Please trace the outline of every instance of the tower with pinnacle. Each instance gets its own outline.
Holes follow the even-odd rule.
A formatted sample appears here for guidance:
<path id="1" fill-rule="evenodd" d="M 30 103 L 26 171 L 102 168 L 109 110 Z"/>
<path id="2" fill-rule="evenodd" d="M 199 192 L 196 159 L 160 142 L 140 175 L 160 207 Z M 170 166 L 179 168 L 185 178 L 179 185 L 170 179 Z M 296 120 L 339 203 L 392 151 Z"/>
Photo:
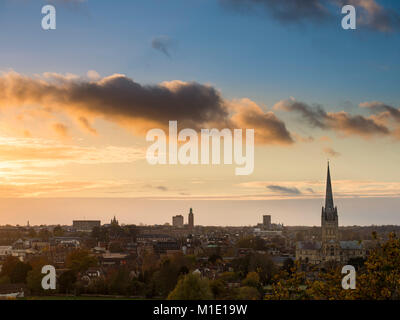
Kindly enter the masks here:
<path id="1" fill-rule="evenodd" d="M 190 211 L 188 215 L 188 226 L 191 230 L 194 226 L 194 216 L 192 208 L 190 208 Z"/>
<path id="2" fill-rule="evenodd" d="M 326 187 L 325 206 L 326 207 L 322 207 L 321 221 L 322 237 L 322 241 L 321 246 L 322 254 L 325 258 L 325 260 L 337 260 L 336 258 L 340 255 L 339 250 L 340 250 L 339 237 L 338 218 L 337 207 L 334 206 L 332 189 L 331 178 L 330 173 L 329 162 L 328 162 Z"/>

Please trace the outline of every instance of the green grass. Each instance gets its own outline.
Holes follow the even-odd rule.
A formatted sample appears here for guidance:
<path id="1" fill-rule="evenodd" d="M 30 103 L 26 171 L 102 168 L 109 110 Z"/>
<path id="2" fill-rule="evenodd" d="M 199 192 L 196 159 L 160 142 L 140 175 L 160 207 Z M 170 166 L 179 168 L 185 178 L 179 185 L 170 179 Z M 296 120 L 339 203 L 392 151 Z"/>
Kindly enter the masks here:
<path id="1" fill-rule="evenodd" d="M 30 297 L 21 298 L 17 300 L 141 300 L 143 299 L 131 297 L 124 297 L 104 296 L 28 296 Z"/>

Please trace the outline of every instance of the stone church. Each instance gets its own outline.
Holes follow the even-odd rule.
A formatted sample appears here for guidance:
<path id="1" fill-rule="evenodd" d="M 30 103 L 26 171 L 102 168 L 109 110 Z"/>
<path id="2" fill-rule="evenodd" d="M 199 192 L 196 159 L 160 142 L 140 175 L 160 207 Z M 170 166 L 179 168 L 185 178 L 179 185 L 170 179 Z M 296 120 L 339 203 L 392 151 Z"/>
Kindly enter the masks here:
<path id="1" fill-rule="evenodd" d="M 321 220 L 322 241 L 301 241 L 296 244 L 296 260 L 312 264 L 318 264 L 333 260 L 334 261 L 346 264 L 350 258 L 361 257 L 365 258 L 369 254 L 369 250 L 373 247 L 373 241 L 363 240 L 362 242 L 357 240 L 351 241 L 340 241 L 338 222 L 338 210 L 334 205 L 331 180 L 329 164 L 328 162 L 326 188 L 325 207 L 322 207 Z"/>

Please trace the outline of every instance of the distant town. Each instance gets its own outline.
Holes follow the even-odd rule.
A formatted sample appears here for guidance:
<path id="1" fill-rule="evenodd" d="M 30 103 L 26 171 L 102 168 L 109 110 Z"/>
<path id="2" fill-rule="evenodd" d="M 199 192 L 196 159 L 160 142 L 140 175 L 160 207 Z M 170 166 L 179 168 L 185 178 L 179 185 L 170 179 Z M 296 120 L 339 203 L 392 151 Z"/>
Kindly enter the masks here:
<path id="1" fill-rule="evenodd" d="M 291 227 L 273 222 L 273 215 L 267 214 L 260 217 L 260 223 L 254 226 L 229 227 L 200 226 L 195 224 L 197 214 L 193 208 L 188 209 L 187 221 L 183 215 L 171 216 L 171 224 L 144 226 L 120 224 L 115 215 L 107 224 L 97 220 L 74 220 L 71 225 L 59 225 L 23 226 L 0 226 L 0 297 L 23 297 L 48 295 L 79 296 L 126 296 L 134 298 L 168 298 L 174 291 L 179 279 L 188 274 L 196 275 L 208 281 L 209 291 L 213 293 L 206 298 L 259 299 L 271 293 L 273 280 L 282 271 L 289 271 L 296 264 L 311 275 L 316 266 L 320 268 L 328 263 L 361 265 L 373 249 L 377 247 L 378 239 L 387 240 L 393 232 L 400 232 L 400 226 L 338 227 L 338 210 L 334 205 L 330 170 L 328 165 L 325 203 L 321 215 L 321 227 Z M 57 291 L 45 292 L 41 286 L 41 267 L 48 264 L 53 265 L 57 273 Z"/>

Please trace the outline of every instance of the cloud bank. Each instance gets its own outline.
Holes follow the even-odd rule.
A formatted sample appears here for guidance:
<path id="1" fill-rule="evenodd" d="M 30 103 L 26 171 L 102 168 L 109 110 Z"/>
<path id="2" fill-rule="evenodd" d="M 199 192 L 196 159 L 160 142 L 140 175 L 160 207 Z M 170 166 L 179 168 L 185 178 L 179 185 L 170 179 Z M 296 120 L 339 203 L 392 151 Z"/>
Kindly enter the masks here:
<path id="1" fill-rule="evenodd" d="M 300 195 L 301 193 L 301 192 L 298 188 L 294 187 L 286 187 L 278 185 L 268 185 L 267 188 L 268 189 L 274 192 L 282 193 L 283 194 L 296 195 Z"/>
<path id="2" fill-rule="evenodd" d="M 42 77 L 28 77 L 15 72 L 9 72 L 0 76 L 0 104 L 9 107 L 38 106 L 48 112 L 64 112 L 76 120 L 82 128 L 93 134 L 97 134 L 96 129 L 91 125 L 96 118 L 108 120 L 130 129 L 139 134 L 144 134 L 148 129 L 159 128 L 167 129 L 169 120 L 177 120 L 180 128 L 192 128 L 196 130 L 203 128 L 254 128 L 256 132 L 256 141 L 265 144 L 291 144 L 293 140 L 284 123 L 272 112 L 265 113 L 257 104 L 248 99 L 244 99 L 233 102 L 226 101 L 214 87 L 193 82 L 174 81 L 166 82 L 156 85 L 142 85 L 124 75 L 116 74 L 97 80 L 90 80 L 69 75 L 47 73 Z M 61 124 L 57 124 L 54 128 L 59 134 L 67 133 L 67 128 Z"/>
<path id="3" fill-rule="evenodd" d="M 283 100 L 274 105 L 274 109 L 281 110 L 298 114 L 309 126 L 327 130 L 331 130 L 345 136 L 357 135 L 367 139 L 376 136 L 387 136 L 391 135 L 391 130 L 386 125 L 379 121 L 373 116 L 368 117 L 361 115 L 352 115 L 345 111 L 333 112 L 327 112 L 320 106 L 311 106 L 307 104 L 291 98 L 292 99 Z"/>
<path id="4" fill-rule="evenodd" d="M 68 137 L 70 130 L 70 124 L 66 125 L 58 119 L 60 114 L 72 118 L 77 126 L 86 132 L 95 136 L 100 134 L 94 125 L 97 118 L 115 123 L 122 127 L 127 128 L 135 134 L 143 136 L 149 129 L 161 128 L 168 132 L 168 121 L 177 119 L 179 129 L 190 128 L 198 131 L 203 128 L 255 129 L 255 141 L 262 145 L 290 145 L 295 143 L 315 141 L 313 136 L 303 137 L 289 130 L 286 123 L 278 117 L 277 112 L 294 113 L 305 124 L 305 128 L 333 131 L 341 137 L 350 137 L 357 136 L 365 139 L 384 137 L 400 138 L 400 110 L 392 106 L 376 101 L 361 103 L 359 110 L 367 114 L 352 114 L 346 111 L 328 112 L 320 105 L 311 105 L 291 98 L 279 101 L 270 110 L 266 111 L 253 101 L 247 98 L 228 100 L 224 98 L 219 90 L 212 86 L 195 82 L 184 82 L 179 80 L 169 81 L 151 85 L 143 85 L 124 75 L 117 74 L 97 79 L 76 76 L 71 74 L 64 75 L 52 73 L 45 73 L 41 76 L 27 76 L 14 72 L 0 74 L 0 105 L 4 108 L 12 108 L 20 110 L 20 118 L 41 118 L 55 120 L 52 129 L 61 137 Z"/>
<path id="5" fill-rule="evenodd" d="M 390 32 L 399 29 L 400 23 L 400 14 L 379 4 L 376 0 L 275 0 L 220 0 L 220 3 L 225 7 L 244 13 L 258 13 L 262 12 L 284 24 L 315 23 L 320 24 L 332 20 L 334 16 L 340 17 L 340 8 L 346 5 L 354 5 L 357 11 L 357 21 L 358 25 L 379 32 Z"/>

